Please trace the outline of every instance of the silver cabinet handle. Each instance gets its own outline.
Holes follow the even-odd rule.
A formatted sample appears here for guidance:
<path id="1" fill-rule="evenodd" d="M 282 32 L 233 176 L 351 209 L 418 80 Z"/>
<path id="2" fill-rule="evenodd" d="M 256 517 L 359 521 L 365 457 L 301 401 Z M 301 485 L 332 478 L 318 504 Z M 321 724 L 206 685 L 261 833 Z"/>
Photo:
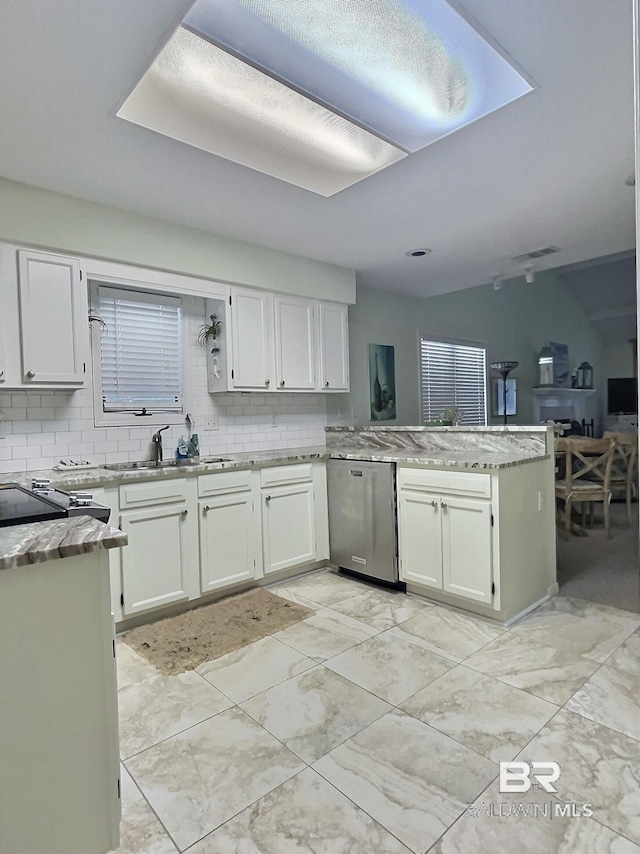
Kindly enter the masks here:
<path id="1" fill-rule="evenodd" d="M 4 370 L 0 369 L 0 377 L 4 376 Z"/>
<path id="2" fill-rule="evenodd" d="M 438 504 L 437 500 L 433 500 L 432 499 L 431 504 L 434 508 L 437 508 Z"/>
<path id="3" fill-rule="evenodd" d="M 209 505 L 205 505 L 203 506 L 203 510 L 205 513 L 207 512 L 211 509 Z"/>
<path id="4" fill-rule="evenodd" d="M 187 516 L 188 515 L 188 511 L 187 509 L 183 509 L 180 514 L 183 518 Z"/>
<path id="5" fill-rule="evenodd" d="M 33 378 L 35 377 L 35 373 L 33 370 L 29 370 L 28 372 L 27 370 L 26 376 L 29 378 Z"/>
<path id="6" fill-rule="evenodd" d="M 325 387 L 329 387 L 330 384 L 329 381 L 326 381 L 325 383 Z"/>
<path id="7" fill-rule="evenodd" d="M 285 385 L 285 381 L 283 380 L 281 380 L 280 385 L 282 387 L 286 386 Z"/>
<path id="8" fill-rule="evenodd" d="M 267 504 L 270 503 L 271 499 L 271 497 L 272 496 L 268 495 L 265 497 L 265 501 Z"/>
<path id="9" fill-rule="evenodd" d="M 271 380 L 267 379 L 265 381 L 265 386 L 269 387 L 268 386 L 270 385 L 270 381 Z"/>
<path id="10" fill-rule="evenodd" d="M 443 508 L 447 508 L 448 504 L 444 501 L 441 502 L 441 507 Z"/>

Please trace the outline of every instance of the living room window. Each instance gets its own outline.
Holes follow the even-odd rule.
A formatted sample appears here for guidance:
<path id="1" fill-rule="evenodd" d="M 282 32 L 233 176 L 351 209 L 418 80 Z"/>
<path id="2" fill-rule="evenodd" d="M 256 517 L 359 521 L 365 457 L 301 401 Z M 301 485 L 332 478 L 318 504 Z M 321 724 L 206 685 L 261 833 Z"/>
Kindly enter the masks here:
<path id="1" fill-rule="evenodd" d="M 445 410 L 456 406 L 459 410 L 459 423 L 465 425 L 487 425 L 486 402 L 486 348 L 478 343 L 435 340 L 420 337 L 421 422 L 446 419 Z"/>
<path id="2" fill-rule="evenodd" d="M 141 425 L 182 421 L 183 408 L 181 298 L 163 294 L 124 289 L 104 283 L 91 282 L 91 315 L 101 318 L 92 322 L 92 342 L 95 425 Z"/>

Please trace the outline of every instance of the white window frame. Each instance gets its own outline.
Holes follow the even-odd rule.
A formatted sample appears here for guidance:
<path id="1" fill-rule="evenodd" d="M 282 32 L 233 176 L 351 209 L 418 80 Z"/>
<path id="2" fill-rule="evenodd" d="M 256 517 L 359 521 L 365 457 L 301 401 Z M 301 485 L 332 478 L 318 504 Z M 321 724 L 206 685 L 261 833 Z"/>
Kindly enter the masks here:
<path id="1" fill-rule="evenodd" d="M 480 425 L 465 424 L 460 426 L 487 426 L 489 422 L 488 417 L 488 342 L 480 341 L 475 341 L 462 339 L 448 338 L 427 333 L 419 333 L 417 345 L 418 353 L 418 380 L 419 386 L 418 390 L 419 408 L 418 418 L 420 424 L 424 424 L 423 405 L 422 348 L 422 340 L 445 344 L 478 348 L 484 350 L 484 372 L 485 376 L 484 381 L 484 423 Z"/>
<path id="2" fill-rule="evenodd" d="M 100 344 L 100 335 L 95 322 L 91 324 L 91 350 L 94 423 L 96 427 L 122 426 L 135 427 L 151 427 L 184 424 L 185 400 L 187 392 L 185 380 L 185 367 L 187 356 L 186 344 L 188 331 L 184 312 L 181 312 L 181 351 L 182 397 L 180 410 L 153 412 L 144 416 L 124 411 L 104 411 L 103 406 Z M 114 287 L 119 290 L 131 292 L 132 298 L 138 296 L 152 296 L 160 299 L 165 295 L 181 301 L 180 294 L 169 294 L 166 290 L 158 291 L 141 288 L 135 284 L 125 284 L 121 279 L 111 280 L 104 278 L 93 278 L 88 281 L 90 310 L 98 315 L 98 290 L 100 286 Z"/>

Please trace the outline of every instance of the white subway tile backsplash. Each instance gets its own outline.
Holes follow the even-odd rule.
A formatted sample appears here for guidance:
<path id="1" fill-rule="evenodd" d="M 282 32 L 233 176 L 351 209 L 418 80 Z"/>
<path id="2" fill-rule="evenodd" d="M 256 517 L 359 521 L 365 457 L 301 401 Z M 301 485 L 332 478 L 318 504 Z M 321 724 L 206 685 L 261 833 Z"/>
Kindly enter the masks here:
<path id="1" fill-rule="evenodd" d="M 185 411 L 193 416 L 202 456 L 290 447 L 304 447 L 325 444 L 326 403 L 324 395 L 283 393 L 236 393 L 209 395 L 206 390 L 206 357 L 197 342 L 197 334 L 205 318 L 204 301 L 194 297 L 183 297 L 183 310 L 189 330 L 185 362 Z M 82 456 L 99 464 L 147 458 L 152 454 L 151 436 L 158 426 L 96 428 L 94 424 L 92 389 L 88 387 L 76 392 L 48 390 L 44 391 L 0 392 L 0 407 L 6 420 L 0 421 L 0 471 L 15 472 L 50 467 L 62 457 Z M 188 436 L 187 423 L 173 426 L 163 434 L 165 458 L 173 457 L 181 435 Z M 205 425 L 208 418 L 214 419 L 219 429 L 207 430 Z"/>

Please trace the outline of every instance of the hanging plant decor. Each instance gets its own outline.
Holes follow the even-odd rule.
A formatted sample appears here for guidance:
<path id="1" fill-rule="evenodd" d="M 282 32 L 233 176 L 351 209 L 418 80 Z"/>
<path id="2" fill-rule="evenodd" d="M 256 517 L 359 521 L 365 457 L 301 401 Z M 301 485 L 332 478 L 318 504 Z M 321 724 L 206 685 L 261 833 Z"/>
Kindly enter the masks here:
<path id="1" fill-rule="evenodd" d="M 217 319 L 216 315 L 210 315 L 210 324 L 204 324 L 200 329 L 198 335 L 198 343 L 204 348 L 206 348 L 209 340 L 210 339 L 215 342 L 221 333 L 222 329 L 222 321 Z M 213 347 L 211 351 L 213 353 L 219 351 L 219 348 Z"/>

